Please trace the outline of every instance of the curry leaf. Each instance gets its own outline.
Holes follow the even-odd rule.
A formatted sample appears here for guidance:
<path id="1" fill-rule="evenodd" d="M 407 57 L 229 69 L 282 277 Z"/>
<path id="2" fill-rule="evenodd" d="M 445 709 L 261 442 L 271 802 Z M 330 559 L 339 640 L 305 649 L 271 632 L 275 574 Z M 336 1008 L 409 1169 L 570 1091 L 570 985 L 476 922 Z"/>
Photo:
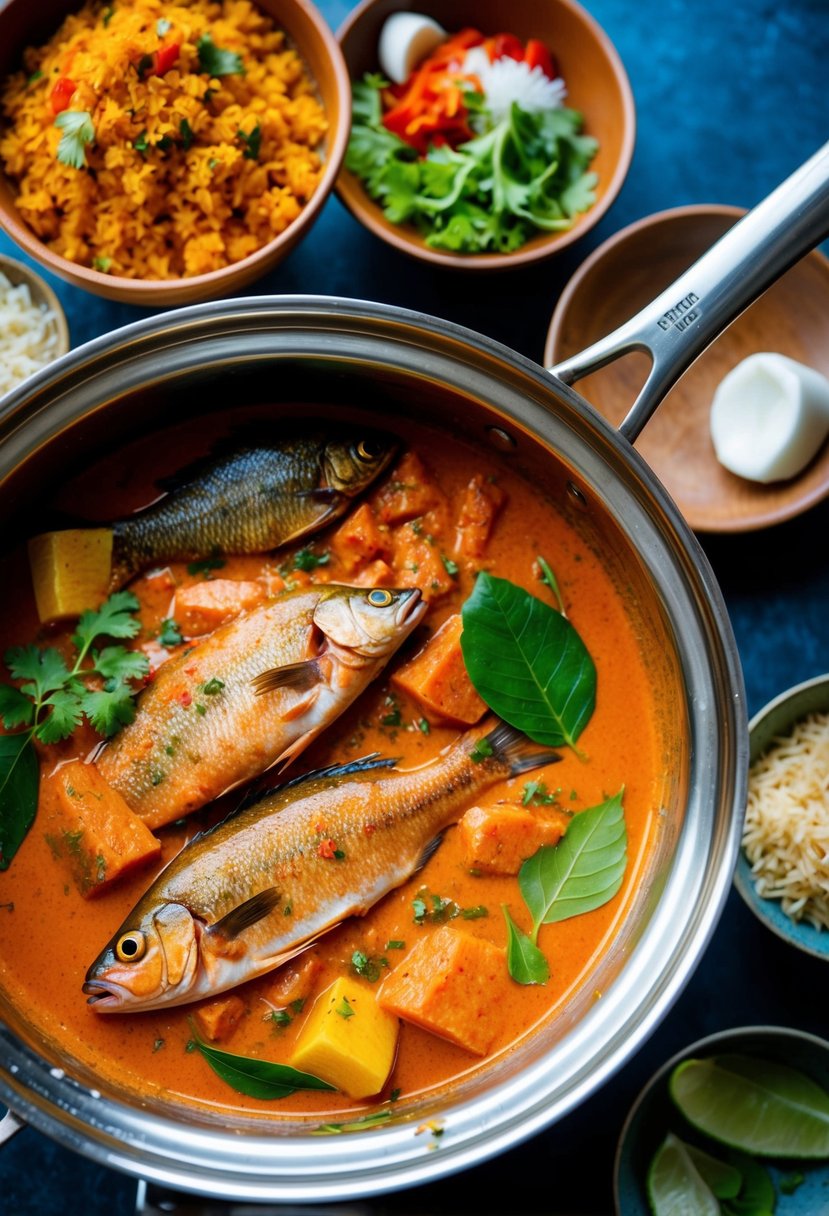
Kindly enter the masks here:
<path id="1" fill-rule="evenodd" d="M 34 819 L 37 807 L 39 766 L 36 752 L 32 743 L 30 731 L 21 734 L 0 736 L 0 870 L 7 869 L 26 835 Z"/>
<path id="2" fill-rule="evenodd" d="M 519 872 L 519 886 L 533 919 L 533 942 L 541 924 L 558 922 L 602 906 L 617 893 L 622 882 L 627 860 L 627 835 L 620 792 L 597 806 L 576 814 L 558 844 L 554 846 L 545 845 L 523 863 Z"/>
<path id="3" fill-rule="evenodd" d="M 288 1066 L 231 1053 L 212 1047 L 195 1036 L 196 1046 L 216 1074 L 237 1092 L 262 1100 L 271 1100 L 286 1097 L 300 1089 L 333 1091 L 335 1087 L 314 1075 L 296 1070 Z"/>
<path id="4" fill-rule="evenodd" d="M 507 948 L 507 965 L 510 976 L 517 982 L 525 985 L 545 983 L 549 977 L 549 968 L 546 958 L 534 942 L 514 923 L 506 905 L 502 905 L 508 933 Z"/>
<path id="5" fill-rule="evenodd" d="M 548 605 L 512 582 L 482 572 L 462 610 L 463 629 L 461 646 L 466 669 L 475 688 L 493 711 L 533 740 L 549 746 L 574 745 L 591 716 L 595 705 L 596 673 L 592 659 L 572 623 Z"/>

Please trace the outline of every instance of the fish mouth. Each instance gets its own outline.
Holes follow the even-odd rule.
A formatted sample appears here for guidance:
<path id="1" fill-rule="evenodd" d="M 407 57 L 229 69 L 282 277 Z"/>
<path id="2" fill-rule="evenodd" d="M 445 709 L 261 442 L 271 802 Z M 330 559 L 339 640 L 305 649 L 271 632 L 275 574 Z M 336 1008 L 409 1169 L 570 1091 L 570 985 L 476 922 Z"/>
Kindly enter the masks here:
<path id="1" fill-rule="evenodd" d="M 116 987 L 101 981 L 85 981 L 81 990 L 88 996 L 87 1005 L 95 1006 L 100 1009 L 104 1006 L 114 1008 L 121 1004 L 121 997 Z"/>
<path id="2" fill-rule="evenodd" d="M 400 595 L 400 605 L 397 615 L 397 626 L 403 626 L 417 623 L 425 613 L 428 606 L 423 599 L 419 588 L 412 588 Z"/>

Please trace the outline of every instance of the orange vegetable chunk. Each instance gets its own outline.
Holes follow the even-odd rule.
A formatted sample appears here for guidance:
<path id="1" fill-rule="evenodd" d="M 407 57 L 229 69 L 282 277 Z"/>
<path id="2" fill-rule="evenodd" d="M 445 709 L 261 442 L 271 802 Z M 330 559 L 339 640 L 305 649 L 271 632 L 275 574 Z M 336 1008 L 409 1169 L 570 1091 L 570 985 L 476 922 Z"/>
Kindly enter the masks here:
<path id="1" fill-rule="evenodd" d="M 275 1007 L 282 1008 L 296 1001 L 306 1001 L 313 992 L 324 966 L 315 955 L 306 953 L 295 960 L 285 964 L 276 971 L 272 985 L 267 989 L 266 997 Z"/>
<path id="2" fill-rule="evenodd" d="M 505 951 L 482 939 L 448 926 L 442 926 L 422 939 L 382 983 L 377 999 L 383 1009 L 450 1041 L 476 1055 L 486 1055 L 502 1028 L 502 1003 L 509 985 Z"/>
<path id="3" fill-rule="evenodd" d="M 436 599 L 452 590 L 455 584 L 442 559 L 440 549 L 434 541 L 416 533 L 409 524 L 394 531 L 392 560 L 395 583 L 400 586 L 419 588 L 427 602 Z"/>
<path id="4" fill-rule="evenodd" d="M 457 725 L 475 725 L 488 709 L 474 688 L 466 671 L 460 645 L 462 622 L 459 613 L 450 616 L 419 652 L 397 670 L 390 679 L 393 684 L 416 701 L 426 713 Z"/>
<path id="5" fill-rule="evenodd" d="M 471 807 L 459 821 L 459 832 L 465 863 L 469 868 L 485 874 L 516 875 L 523 861 L 531 856 L 543 845 L 556 845 L 566 830 L 570 818 L 562 812 L 547 812 L 544 817 L 521 808 L 500 804 L 489 807 Z"/>
<path id="6" fill-rule="evenodd" d="M 469 483 L 464 493 L 457 520 L 456 549 L 462 556 L 475 559 L 483 557 L 497 516 L 504 503 L 505 497 L 504 491 L 496 484 L 487 480 L 480 474 L 476 474 Z"/>
<path id="7" fill-rule="evenodd" d="M 357 586 L 368 587 L 375 587 L 392 586 L 395 582 L 394 574 L 386 561 L 379 559 L 370 563 L 362 570 L 351 578 L 350 582 Z"/>
<path id="8" fill-rule="evenodd" d="M 120 876 L 157 857 L 162 849 L 160 843 L 143 822 L 128 806 L 120 794 L 109 785 L 94 766 L 76 759 L 59 767 L 42 780 L 41 809 L 47 838 L 54 854 L 67 862 L 80 892 L 87 897 L 94 895 Z"/>
<path id="9" fill-rule="evenodd" d="M 430 511 L 445 506 L 445 497 L 418 456 L 412 452 L 407 452 L 403 456 L 375 497 L 376 516 L 380 523 L 395 526 L 423 515 Z"/>
<path id="10" fill-rule="evenodd" d="M 369 503 L 363 503 L 351 513 L 332 537 L 330 547 L 334 556 L 340 563 L 345 573 L 351 574 L 371 559 L 388 557 L 390 550 L 389 532 L 380 530 Z"/>
<path id="11" fill-rule="evenodd" d="M 264 590 L 258 582 L 243 580 L 221 579 L 209 579 L 178 590 L 175 597 L 174 617 L 185 635 L 189 637 L 202 635 L 211 632 L 224 622 L 238 615 L 243 611 L 257 606 L 266 598 Z"/>
<path id="12" fill-rule="evenodd" d="M 241 997 L 232 994 L 214 1000 L 196 1009 L 193 1016 L 201 1036 L 212 1042 L 221 1042 L 229 1039 L 244 1015 L 246 1007 Z"/>

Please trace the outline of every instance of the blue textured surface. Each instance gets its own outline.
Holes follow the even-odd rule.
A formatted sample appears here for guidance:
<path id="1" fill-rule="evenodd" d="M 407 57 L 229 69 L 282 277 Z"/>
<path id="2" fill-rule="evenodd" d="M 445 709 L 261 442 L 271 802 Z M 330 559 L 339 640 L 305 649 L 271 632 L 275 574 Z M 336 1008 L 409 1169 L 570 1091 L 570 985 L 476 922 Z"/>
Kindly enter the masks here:
<path id="1" fill-rule="evenodd" d="M 638 111 L 637 146 L 628 180 L 610 213 L 585 239 L 546 265 L 484 279 L 417 264 L 388 248 L 358 226 L 333 197 L 309 238 L 253 292 L 310 292 L 378 299 L 449 318 L 497 338 L 532 358 L 540 359 L 551 311 L 566 281 L 583 258 L 611 233 L 650 212 L 697 201 L 753 206 L 826 139 L 829 114 L 826 87 L 829 52 L 829 9 L 825 0 L 729 0 L 588 0 L 587 6 L 615 42 L 630 75 Z M 724 1027 L 765 1022 L 798 1027 L 827 1036 L 826 964 L 792 950 L 758 923 L 734 892 L 704 959 L 672 1013 L 635 1058 L 580 1110 L 530 1142 L 474 1171 L 377 1202 L 376 1212 L 527 1212 L 577 1216 L 612 1211 L 612 1160 L 622 1122 L 638 1090 L 664 1060 L 696 1039 Z M 724 590 L 745 671 L 750 715 L 782 689 L 829 668 L 829 502 L 807 514 L 768 533 L 708 538 L 703 542 Z M 0 1212 L 13 1216 L 125 1216 L 133 1211 L 135 1182 L 72 1156 L 28 1128 L 0 1150 Z M 54 280 L 67 312 L 74 345 L 145 314 L 139 310 L 105 302 Z M 320 6 L 335 29 L 351 6 L 338 0 L 325 0 Z M 10 243 L 0 235 L 0 252 L 14 252 Z"/>

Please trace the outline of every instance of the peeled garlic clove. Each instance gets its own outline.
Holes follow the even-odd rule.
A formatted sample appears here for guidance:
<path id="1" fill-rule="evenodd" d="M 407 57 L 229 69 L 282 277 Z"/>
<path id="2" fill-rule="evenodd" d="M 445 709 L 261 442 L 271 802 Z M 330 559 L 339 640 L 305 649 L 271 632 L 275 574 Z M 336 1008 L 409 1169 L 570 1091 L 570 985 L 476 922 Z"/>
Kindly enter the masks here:
<path id="1" fill-rule="evenodd" d="M 400 84 L 406 81 L 415 67 L 435 49 L 447 36 L 446 31 L 433 19 L 418 13 L 398 12 L 389 16 L 382 27 L 378 47 L 378 58 L 381 69 L 391 82 Z"/>
<path id="2" fill-rule="evenodd" d="M 741 477 L 765 483 L 792 478 L 806 467 L 829 434 L 829 380 L 817 371 L 781 354 L 763 352 L 749 356 L 724 377 L 715 392 L 710 415 L 710 430 L 717 458 L 728 469 Z"/>

